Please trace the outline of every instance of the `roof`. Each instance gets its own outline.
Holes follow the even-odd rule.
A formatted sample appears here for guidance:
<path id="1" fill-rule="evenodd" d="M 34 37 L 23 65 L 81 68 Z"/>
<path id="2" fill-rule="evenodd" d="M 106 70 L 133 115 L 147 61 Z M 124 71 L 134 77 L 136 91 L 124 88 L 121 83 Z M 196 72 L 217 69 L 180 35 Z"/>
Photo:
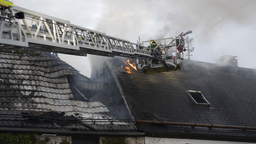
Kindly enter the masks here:
<path id="1" fill-rule="evenodd" d="M 109 110 L 104 104 L 99 101 L 83 101 L 76 98 L 71 90 L 71 84 L 67 77 L 72 76 L 79 78 L 82 82 L 91 82 L 90 79 L 78 73 L 78 71 L 57 57 L 48 54 L 44 55 L 29 55 L 0 53 L 0 116 L 0 129 L 4 127 L 29 128 L 45 128 L 58 129 L 62 128 L 99 131 L 127 131 L 136 130 L 136 127 L 131 123 L 123 122 L 108 114 Z"/>
<path id="2" fill-rule="evenodd" d="M 225 67 L 229 66 L 234 67 L 238 67 L 238 63 L 236 57 L 237 59 L 237 56 L 225 55 L 222 56 L 216 60 L 216 64 L 218 64 L 220 66 L 225 66 Z"/>
<path id="3" fill-rule="evenodd" d="M 133 121 L 133 119 L 128 106 L 124 97 L 123 94 L 122 88 L 119 83 L 113 68 L 105 62 L 111 59 L 107 58 L 107 59 L 97 57 L 90 57 L 90 61 L 92 66 L 92 73 L 90 78 L 91 80 L 99 82 L 104 83 L 104 89 L 98 92 L 94 93 L 88 93 L 88 98 L 92 101 L 100 101 L 111 111 L 108 113 L 119 119 L 123 119 Z M 120 58 L 115 58 L 112 60 L 118 61 L 119 59 Z M 113 64 L 116 62 L 112 63 Z"/>
<path id="4" fill-rule="evenodd" d="M 233 59 L 237 58 L 237 56 L 227 55 L 222 55 L 221 57 L 216 60 L 217 61 L 225 59 Z"/>
<path id="5" fill-rule="evenodd" d="M 132 113 L 136 120 L 142 120 L 163 121 L 172 122 L 195 123 L 209 124 L 228 125 L 247 126 L 256 127 L 256 116 L 255 112 L 256 106 L 255 104 L 256 100 L 256 91 L 255 87 L 256 83 L 256 70 L 252 69 L 233 67 L 222 67 L 214 64 L 189 60 L 184 60 L 182 70 L 178 71 L 153 74 L 145 74 L 133 71 L 132 74 L 123 73 L 119 73 L 119 81 L 123 89 L 127 101 Z M 165 132 L 184 134 L 200 134 L 230 136 L 238 136 L 255 137 L 256 135 L 255 131 L 245 130 L 222 129 L 214 128 L 211 129 L 207 128 L 158 125 L 150 124 L 141 124 L 139 126 L 140 130 L 148 132 Z M 210 104 L 210 107 L 203 106 L 195 104 L 188 95 L 187 90 L 201 91 L 204 96 Z"/>

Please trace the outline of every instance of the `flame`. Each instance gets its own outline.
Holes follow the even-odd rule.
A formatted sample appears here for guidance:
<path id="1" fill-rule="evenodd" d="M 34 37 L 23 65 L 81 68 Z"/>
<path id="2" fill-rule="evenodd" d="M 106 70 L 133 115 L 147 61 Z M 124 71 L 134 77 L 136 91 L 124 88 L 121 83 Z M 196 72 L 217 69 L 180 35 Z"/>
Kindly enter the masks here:
<path id="1" fill-rule="evenodd" d="M 126 72 L 130 74 L 131 72 L 130 68 L 128 66 L 126 67 L 127 71 Z"/>
<path id="2" fill-rule="evenodd" d="M 137 69 L 136 67 L 135 64 L 133 64 L 129 62 L 129 59 L 124 63 L 128 65 L 125 67 L 127 71 L 126 72 L 128 73 L 131 74 L 131 69 L 129 68 L 132 67 L 135 70 L 137 71 Z M 130 67 L 129 67 L 130 66 Z"/>
<path id="3" fill-rule="evenodd" d="M 126 62 L 128 64 L 135 70 L 137 71 L 137 69 L 135 65 L 136 64 L 133 64 L 129 62 L 129 58 Z"/>

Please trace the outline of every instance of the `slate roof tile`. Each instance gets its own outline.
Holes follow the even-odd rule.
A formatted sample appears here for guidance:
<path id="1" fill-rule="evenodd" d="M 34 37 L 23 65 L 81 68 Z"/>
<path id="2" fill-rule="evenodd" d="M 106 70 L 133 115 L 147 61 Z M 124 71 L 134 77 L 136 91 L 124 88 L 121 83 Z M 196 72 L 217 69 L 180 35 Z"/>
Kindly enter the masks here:
<path id="1" fill-rule="evenodd" d="M 255 95 L 256 91 L 255 87 L 256 83 L 256 70 L 252 69 L 228 67 L 221 67 L 214 64 L 185 60 L 183 62 L 183 66 L 182 70 L 178 71 L 153 74 L 146 74 L 135 72 L 130 75 L 125 73 L 120 73 L 118 78 L 123 89 L 127 100 L 135 119 L 158 120 L 154 115 L 158 115 L 167 119 L 167 121 L 174 122 L 199 123 L 227 125 L 250 126 L 256 127 L 256 116 L 255 111 L 256 107 L 255 103 L 256 99 Z M 195 105 L 186 92 L 186 90 L 192 90 L 201 91 L 206 98 L 210 103 L 210 107 L 207 107 Z M 252 133 L 241 130 L 220 130 L 215 129 L 208 133 L 215 134 L 223 133 L 225 136 L 231 131 L 233 131 L 231 135 L 249 135 Z M 158 131 L 165 132 L 169 131 L 176 132 L 180 129 L 173 130 L 166 128 L 159 128 L 163 126 L 141 125 L 145 131 Z M 204 134 L 208 131 L 200 128 L 198 130 L 192 128 L 191 132 Z"/>
<path id="2" fill-rule="evenodd" d="M 44 55 L 34 56 L 0 53 L 0 126 L 7 127 L 30 127 L 53 128 L 59 128 L 55 124 L 36 121 L 27 120 L 27 118 L 22 117 L 22 112 L 35 112 L 39 113 L 44 112 L 65 112 L 65 116 L 73 116 L 82 119 L 114 119 L 114 117 L 105 114 L 110 111 L 100 102 L 86 102 L 75 100 L 71 91 L 67 76 L 68 75 L 78 75 L 78 80 L 89 81 L 89 79 L 82 76 L 72 67 L 58 58 L 50 55 Z M 87 127 L 80 124 L 72 124 L 74 125 L 64 126 L 67 128 L 78 128 L 84 130 L 89 130 Z M 109 121 L 104 123 L 109 128 L 113 127 L 112 130 L 119 130 L 122 128 L 113 128 L 115 124 L 119 124 L 124 125 L 121 123 L 109 124 Z M 1 117 L 7 114 L 6 120 Z M 130 130 L 136 130 L 133 126 Z M 102 129 L 107 129 L 103 125 Z M 100 130 L 101 128 L 96 129 Z"/>

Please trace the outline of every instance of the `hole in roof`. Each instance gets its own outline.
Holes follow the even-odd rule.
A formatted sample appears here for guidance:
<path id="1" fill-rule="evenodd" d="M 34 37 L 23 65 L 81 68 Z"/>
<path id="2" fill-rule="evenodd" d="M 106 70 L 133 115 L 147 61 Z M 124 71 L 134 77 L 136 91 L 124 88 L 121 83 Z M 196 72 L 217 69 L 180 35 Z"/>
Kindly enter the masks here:
<path id="1" fill-rule="evenodd" d="M 209 103 L 201 92 L 202 91 L 187 90 L 187 92 L 192 100 L 196 103 L 194 104 L 201 105 L 210 106 L 210 103 Z"/>

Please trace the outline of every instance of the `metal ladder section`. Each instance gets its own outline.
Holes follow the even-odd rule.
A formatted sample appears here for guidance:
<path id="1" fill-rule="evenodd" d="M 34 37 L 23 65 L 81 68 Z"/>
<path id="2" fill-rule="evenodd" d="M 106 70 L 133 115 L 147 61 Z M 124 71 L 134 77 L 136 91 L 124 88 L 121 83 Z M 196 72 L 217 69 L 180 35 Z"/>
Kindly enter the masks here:
<path id="1" fill-rule="evenodd" d="M 0 11 L 0 51 L 5 52 L 10 52 L 33 53 L 45 51 L 50 52 L 56 53 L 60 53 L 83 56 L 90 54 L 105 56 L 113 56 L 136 57 L 151 57 L 149 51 L 147 51 L 147 47 L 121 39 L 106 35 L 106 34 L 85 28 L 72 24 L 68 21 L 60 19 L 23 8 L 16 6 L 10 7 L 4 10 Z M 13 16 L 17 12 L 24 12 L 26 18 L 22 19 L 14 19 L 16 18 L 8 19 L 7 17 Z"/>

